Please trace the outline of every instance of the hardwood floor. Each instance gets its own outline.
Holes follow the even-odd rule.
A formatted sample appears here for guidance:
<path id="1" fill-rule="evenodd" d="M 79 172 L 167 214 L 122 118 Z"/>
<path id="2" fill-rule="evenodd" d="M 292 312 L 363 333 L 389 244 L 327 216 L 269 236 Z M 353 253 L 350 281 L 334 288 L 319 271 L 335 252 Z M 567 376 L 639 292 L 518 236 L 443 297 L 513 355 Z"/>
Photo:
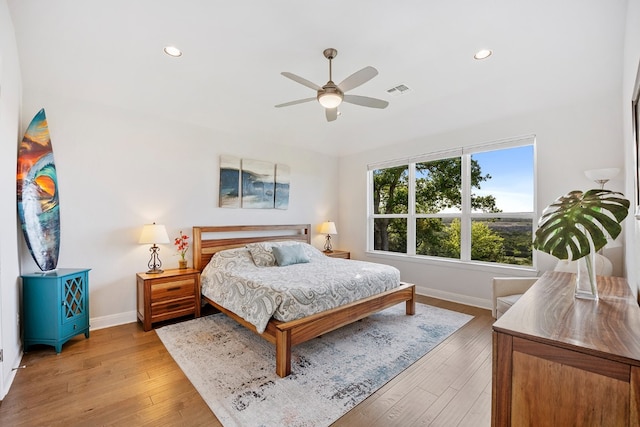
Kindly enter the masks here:
<path id="1" fill-rule="evenodd" d="M 219 422 L 168 353 L 154 331 L 144 332 L 138 322 L 91 332 L 89 340 L 81 335 L 66 343 L 61 354 L 56 355 L 52 347 L 39 346 L 26 353 L 21 362 L 27 367 L 19 370 L 8 394 L 0 404 L 0 426 L 146 426 L 221 426 Z M 474 319 L 422 358 L 336 422 L 334 426 L 385 426 L 489 426 L 491 406 L 491 326 L 493 322 L 490 311 L 420 296 L 417 301 L 474 315 Z"/>

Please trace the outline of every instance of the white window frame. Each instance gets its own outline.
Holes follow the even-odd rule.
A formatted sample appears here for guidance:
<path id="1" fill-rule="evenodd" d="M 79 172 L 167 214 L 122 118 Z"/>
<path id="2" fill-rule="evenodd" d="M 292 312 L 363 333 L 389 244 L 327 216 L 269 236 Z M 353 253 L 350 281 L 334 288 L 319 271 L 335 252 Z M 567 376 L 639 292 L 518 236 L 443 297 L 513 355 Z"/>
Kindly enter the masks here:
<path id="1" fill-rule="evenodd" d="M 467 147 L 424 154 L 403 159 L 397 159 L 368 165 L 367 178 L 367 247 L 366 252 L 371 255 L 409 258 L 415 260 L 487 265 L 510 268 L 518 268 L 528 270 L 536 270 L 537 260 L 536 251 L 532 251 L 532 266 L 522 266 L 483 261 L 471 260 L 471 225 L 473 220 L 480 219 L 507 218 L 530 219 L 532 223 L 532 234 L 536 229 L 537 196 L 537 168 L 535 135 L 528 135 L 511 139 L 480 144 Z M 505 212 L 493 213 L 471 212 L 471 155 L 478 153 L 520 147 L 529 145 L 533 147 L 533 210 L 529 212 Z M 462 204 L 460 213 L 417 214 L 415 210 L 416 206 L 415 197 L 415 163 L 445 159 L 454 157 L 461 157 Z M 461 224 L 461 237 L 460 258 L 456 259 L 416 254 L 416 229 L 415 225 L 418 218 L 460 218 Z M 408 214 L 374 214 L 373 197 L 373 171 L 397 166 L 408 166 Z M 378 218 L 404 218 L 407 222 L 407 244 L 406 253 L 381 251 L 374 249 L 374 220 Z"/>

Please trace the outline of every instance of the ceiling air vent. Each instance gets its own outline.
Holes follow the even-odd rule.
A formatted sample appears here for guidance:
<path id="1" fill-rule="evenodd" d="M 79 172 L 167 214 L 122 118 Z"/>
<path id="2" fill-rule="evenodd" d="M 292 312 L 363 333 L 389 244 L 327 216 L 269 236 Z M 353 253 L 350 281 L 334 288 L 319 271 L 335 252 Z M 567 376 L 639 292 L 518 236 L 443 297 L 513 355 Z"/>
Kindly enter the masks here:
<path id="1" fill-rule="evenodd" d="M 391 88 L 386 91 L 389 94 L 393 96 L 397 96 L 405 93 L 411 90 L 410 89 L 409 87 L 403 84 L 398 85 Z"/>

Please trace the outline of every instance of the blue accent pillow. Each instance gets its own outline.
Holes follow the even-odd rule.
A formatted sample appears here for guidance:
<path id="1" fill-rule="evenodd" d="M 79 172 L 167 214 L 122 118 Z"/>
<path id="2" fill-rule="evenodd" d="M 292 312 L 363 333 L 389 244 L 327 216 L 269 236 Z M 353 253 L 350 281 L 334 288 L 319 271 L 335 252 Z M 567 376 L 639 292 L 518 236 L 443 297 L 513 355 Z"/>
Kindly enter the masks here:
<path id="1" fill-rule="evenodd" d="M 289 246 L 272 247 L 272 252 L 279 266 L 286 266 L 301 263 L 308 263 L 310 259 L 305 252 L 302 245 L 287 245 Z"/>

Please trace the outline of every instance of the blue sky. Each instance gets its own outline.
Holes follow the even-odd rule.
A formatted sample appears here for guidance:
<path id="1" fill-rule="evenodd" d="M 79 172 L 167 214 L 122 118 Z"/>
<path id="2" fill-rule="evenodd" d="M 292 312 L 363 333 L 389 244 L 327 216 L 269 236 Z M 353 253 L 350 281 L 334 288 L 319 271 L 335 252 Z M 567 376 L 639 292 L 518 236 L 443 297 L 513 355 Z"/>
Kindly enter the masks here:
<path id="1" fill-rule="evenodd" d="M 499 209 L 505 212 L 533 212 L 533 145 L 473 154 L 472 158 L 478 161 L 483 175 L 490 174 L 492 178 L 482 183 L 480 190 L 474 189 L 474 194 L 481 195 L 494 195 Z"/>

